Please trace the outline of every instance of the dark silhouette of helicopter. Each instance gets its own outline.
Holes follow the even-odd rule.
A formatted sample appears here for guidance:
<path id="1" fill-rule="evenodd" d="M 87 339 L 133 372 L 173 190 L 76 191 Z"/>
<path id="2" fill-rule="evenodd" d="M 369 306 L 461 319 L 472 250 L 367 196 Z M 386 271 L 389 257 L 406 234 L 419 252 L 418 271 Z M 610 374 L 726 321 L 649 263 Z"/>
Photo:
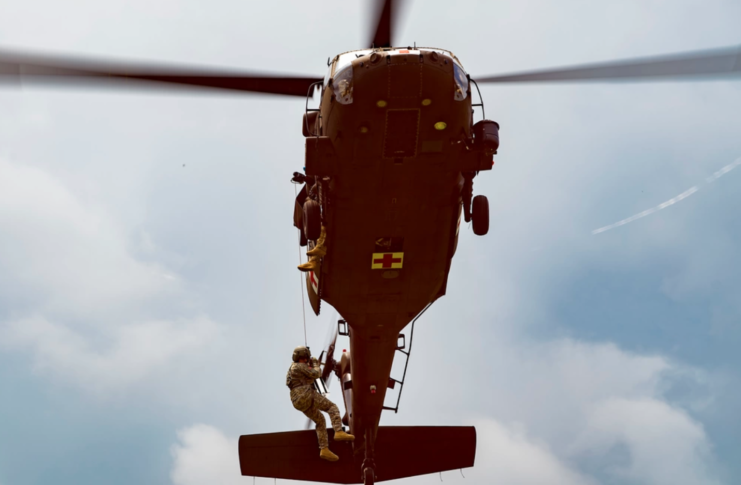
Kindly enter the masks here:
<path id="1" fill-rule="evenodd" d="M 448 276 L 456 249 L 461 219 L 472 224 L 475 235 L 486 235 L 489 227 L 488 201 L 484 195 L 473 196 L 473 180 L 483 171 L 490 170 L 499 145 L 499 124 L 486 118 L 477 83 L 641 80 L 730 76 L 741 72 L 741 51 L 731 48 L 677 55 L 503 75 L 471 78 L 454 54 L 444 49 L 412 46 L 392 48 L 393 0 L 377 0 L 378 14 L 374 36 L 367 48 L 334 56 L 324 79 L 317 76 L 276 76 L 160 65 L 86 60 L 0 51 L 0 81 L 87 83 L 153 84 L 306 97 L 307 105 L 301 128 L 306 139 L 305 170 L 294 174 L 293 182 L 305 184 L 296 201 L 293 223 L 301 231 L 301 245 L 313 250 L 324 226 L 326 233 L 326 251 L 306 277 L 307 293 L 317 315 L 322 301 L 329 303 L 343 316 L 323 352 L 324 372 L 317 385 L 324 392 L 333 373 L 339 378 L 347 414 L 342 420 L 359 439 L 336 450 L 340 463 L 324 463 L 316 455 L 316 438 L 311 430 L 241 436 L 239 450 L 242 475 L 341 483 L 366 483 L 474 466 L 477 435 L 472 427 L 379 427 L 383 410 L 397 411 L 406 373 L 400 380 L 391 379 L 391 368 L 397 350 L 410 356 L 414 322 L 435 301 L 445 294 Z M 349 336 L 349 350 L 334 360 L 337 334 Z M 394 407 L 385 403 L 388 388 L 400 389 Z M 317 90 L 321 94 L 319 108 L 309 108 L 308 101 Z M 481 108 L 481 120 L 474 122 L 474 108 Z M 408 340 L 402 332 L 412 322 Z"/>

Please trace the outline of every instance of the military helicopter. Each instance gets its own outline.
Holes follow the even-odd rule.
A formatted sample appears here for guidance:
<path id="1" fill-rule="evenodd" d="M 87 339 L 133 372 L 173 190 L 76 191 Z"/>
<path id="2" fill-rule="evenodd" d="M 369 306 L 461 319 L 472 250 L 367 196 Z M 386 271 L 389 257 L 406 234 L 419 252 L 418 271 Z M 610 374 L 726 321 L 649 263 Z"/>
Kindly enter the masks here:
<path id="1" fill-rule="evenodd" d="M 335 451 L 342 457 L 339 463 L 323 463 L 312 451 L 316 446 L 314 432 L 304 431 L 241 436 L 239 450 L 242 475 L 342 483 L 373 483 L 381 481 L 474 466 L 477 435 L 472 427 L 379 427 L 382 411 L 398 411 L 399 401 L 393 406 L 385 403 L 387 388 L 403 388 L 404 379 L 391 379 L 391 368 L 397 351 L 410 355 L 415 320 L 446 291 L 447 279 L 456 250 L 461 219 L 472 224 L 474 233 L 482 237 L 489 231 L 488 201 L 484 195 L 473 196 L 473 179 L 491 167 L 499 146 L 499 124 L 486 118 L 477 83 L 637 80 L 730 76 L 741 72 L 741 52 L 734 48 L 521 73 L 472 78 L 455 55 L 446 49 L 393 45 L 394 0 L 377 0 L 374 35 L 366 48 L 342 53 L 330 59 L 325 76 L 277 76 L 162 65 L 126 63 L 69 58 L 0 51 L 0 81 L 47 82 L 70 84 L 113 83 L 124 86 L 153 84 L 306 97 L 306 110 L 301 123 L 306 142 L 304 171 L 294 173 L 293 182 L 304 185 L 296 200 L 293 222 L 300 232 L 300 245 L 314 249 L 325 227 L 327 252 L 306 275 L 306 287 L 312 307 L 318 315 L 324 300 L 342 315 L 323 354 L 324 372 L 318 386 L 328 386 L 333 373 L 339 378 L 346 410 L 345 423 L 359 439 Z M 333 353 L 338 333 L 349 337 L 349 349 L 336 361 Z M 308 107 L 315 92 L 320 92 L 319 107 Z M 475 109 L 481 110 L 481 119 L 474 123 Z M 401 332 L 412 324 L 408 339 Z"/>

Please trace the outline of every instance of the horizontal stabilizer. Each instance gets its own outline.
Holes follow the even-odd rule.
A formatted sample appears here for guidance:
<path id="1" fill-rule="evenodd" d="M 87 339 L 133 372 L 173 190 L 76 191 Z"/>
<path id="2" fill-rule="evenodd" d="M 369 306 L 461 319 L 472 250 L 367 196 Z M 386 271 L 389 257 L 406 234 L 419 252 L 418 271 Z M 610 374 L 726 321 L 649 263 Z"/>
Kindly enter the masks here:
<path id="1" fill-rule="evenodd" d="M 242 476 L 250 476 L 346 484 L 362 483 L 360 466 L 363 456 L 354 462 L 352 443 L 332 441 L 333 432 L 330 428 L 330 449 L 341 458 L 339 462 L 331 463 L 320 459 L 316 433 L 312 430 L 241 436 L 239 442 L 239 455 Z M 476 433 L 473 427 L 426 427 L 379 427 L 375 446 L 376 464 L 376 481 L 382 481 L 472 467 L 475 459 Z"/>

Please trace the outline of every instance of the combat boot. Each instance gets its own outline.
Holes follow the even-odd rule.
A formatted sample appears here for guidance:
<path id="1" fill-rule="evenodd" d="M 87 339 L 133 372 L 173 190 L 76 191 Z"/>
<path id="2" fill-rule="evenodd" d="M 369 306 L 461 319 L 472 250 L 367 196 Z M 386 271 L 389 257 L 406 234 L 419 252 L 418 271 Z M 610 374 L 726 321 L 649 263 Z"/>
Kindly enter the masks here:
<path id="1" fill-rule="evenodd" d="M 314 248 L 307 252 L 307 256 L 317 256 L 321 258 L 325 256 L 327 251 L 325 243 L 326 239 L 326 229 L 322 224 L 320 236 L 316 242 L 316 244 Z"/>
<path id="2" fill-rule="evenodd" d="M 337 441 L 352 441 L 355 439 L 354 435 L 347 433 L 343 430 L 341 430 L 334 433 L 334 440 Z"/>
<path id="3" fill-rule="evenodd" d="M 329 448 L 322 448 L 320 452 L 320 458 L 324 459 L 331 462 L 335 462 L 339 460 L 339 457 L 329 450 Z"/>
<path id="4" fill-rule="evenodd" d="M 316 256 L 320 258 L 325 256 L 327 252 L 326 246 L 323 244 L 317 244 L 313 249 L 309 250 L 306 254 L 310 257 L 312 256 Z"/>
<path id="5" fill-rule="evenodd" d="M 303 272 L 307 272 L 311 271 L 318 272 L 320 267 L 319 258 L 312 257 L 309 261 L 298 266 L 298 269 Z"/>

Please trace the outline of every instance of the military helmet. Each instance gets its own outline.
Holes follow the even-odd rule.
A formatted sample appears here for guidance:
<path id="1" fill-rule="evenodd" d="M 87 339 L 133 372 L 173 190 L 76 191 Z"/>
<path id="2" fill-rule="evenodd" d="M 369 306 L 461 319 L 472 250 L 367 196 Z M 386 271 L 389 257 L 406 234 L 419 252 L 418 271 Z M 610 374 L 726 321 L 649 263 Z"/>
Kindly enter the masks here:
<path id="1" fill-rule="evenodd" d="M 311 354 L 309 348 L 304 346 L 299 346 L 294 349 L 292 357 L 293 362 L 298 362 L 302 358 L 306 358 L 307 360 L 311 358 Z"/>

